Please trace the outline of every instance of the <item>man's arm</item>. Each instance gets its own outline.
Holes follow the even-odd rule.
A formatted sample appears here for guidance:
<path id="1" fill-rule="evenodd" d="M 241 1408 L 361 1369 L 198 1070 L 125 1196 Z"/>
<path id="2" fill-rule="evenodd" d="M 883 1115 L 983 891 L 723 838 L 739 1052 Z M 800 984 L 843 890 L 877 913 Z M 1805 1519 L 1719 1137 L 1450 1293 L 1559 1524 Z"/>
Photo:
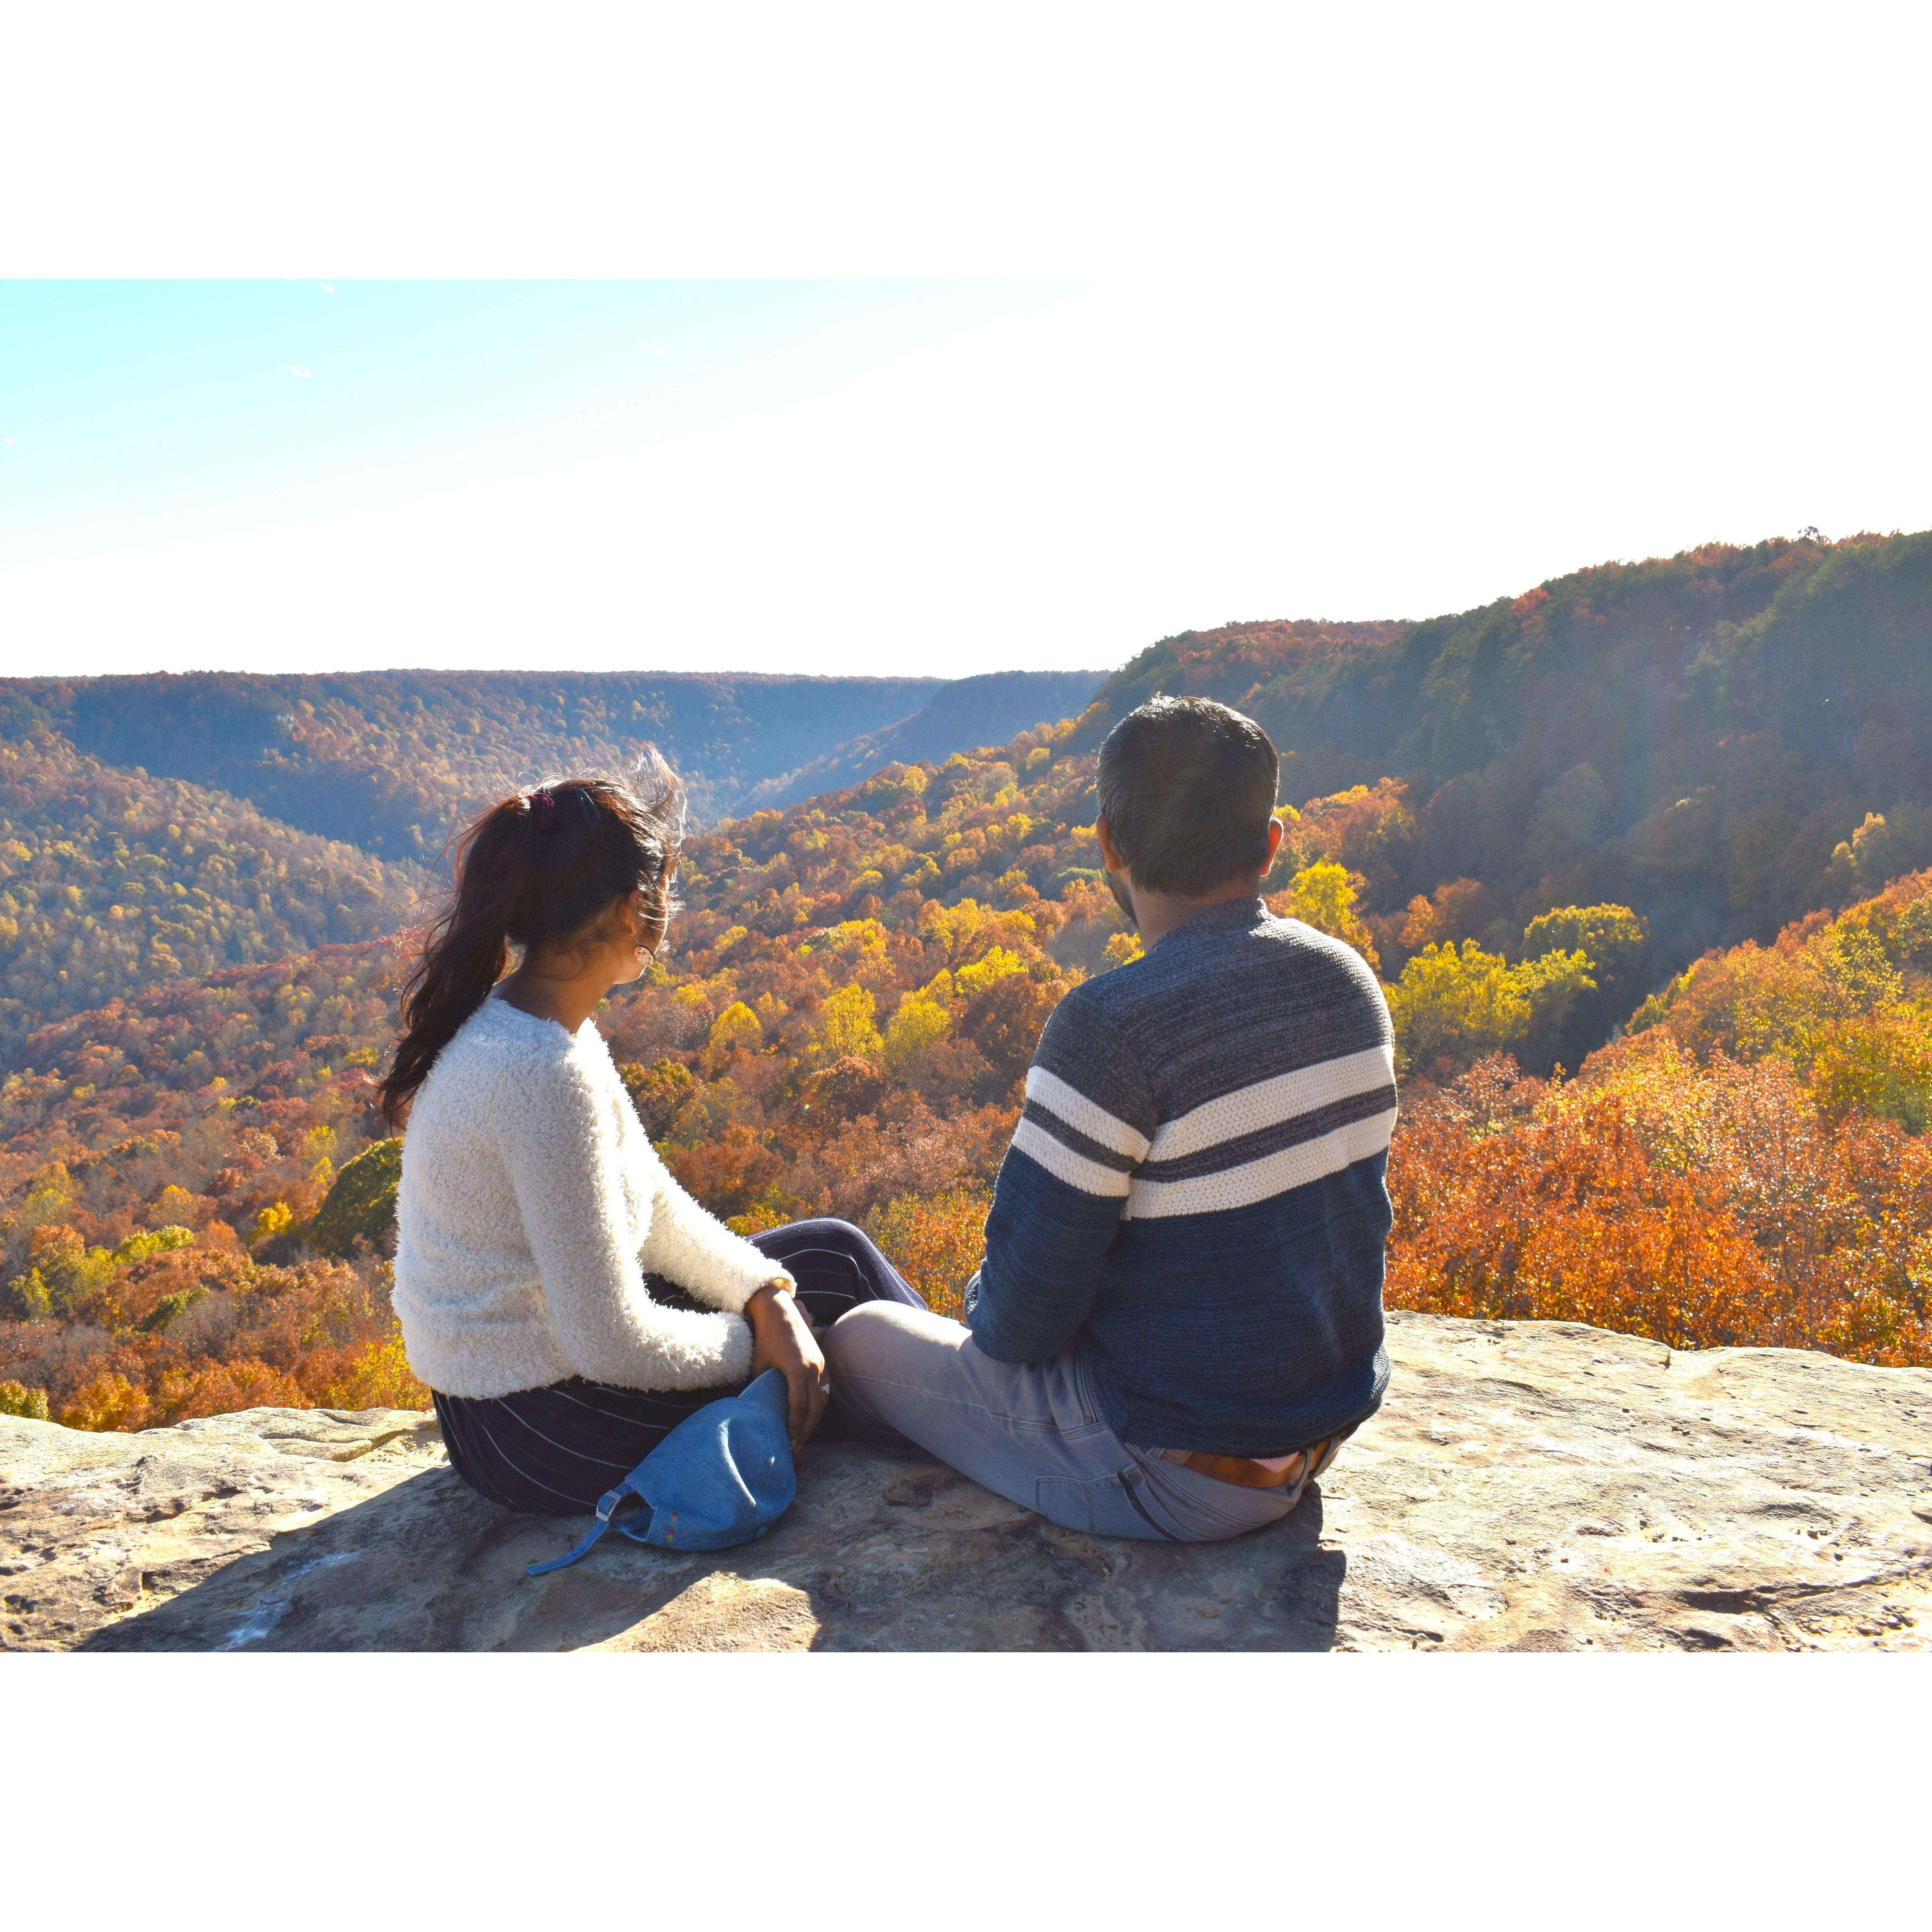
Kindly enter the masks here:
<path id="1" fill-rule="evenodd" d="M 1154 1102 L 1142 1070 L 1098 1005 L 1076 992 L 1064 998 L 1049 1018 L 1026 1080 L 1026 1106 L 1000 1168 L 986 1228 L 986 1259 L 966 1292 L 967 1324 L 981 1351 L 998 1360 L 1023 1363 L 1048 1358 L 1068 1346 L 1087 1318 L 1098 1288 L 1105 1252 L 1114 1237 L 1134 1171 L 1146 1156 L 1156 1122 Z"/>

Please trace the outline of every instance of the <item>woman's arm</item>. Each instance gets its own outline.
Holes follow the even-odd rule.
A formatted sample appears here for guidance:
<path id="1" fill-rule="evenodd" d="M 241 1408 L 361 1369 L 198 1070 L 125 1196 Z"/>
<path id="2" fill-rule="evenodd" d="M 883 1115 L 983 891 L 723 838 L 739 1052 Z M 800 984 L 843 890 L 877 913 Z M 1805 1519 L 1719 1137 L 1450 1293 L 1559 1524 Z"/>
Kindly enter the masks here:
<path id="1" fill-rule="evenodd" d="M 695 1201 L 653 1155 L 654 1179 L 650 1226 L 644 1245 L 643 1263 L 702 1301 L 735 1312 L 743 1312 L 750 1298 L 768 1283 L 794 1286 L 792 1277 L 748 1240 L 735 1234 Z"/>
<path id="2" fill-rule="evenodd" d="M 514 1066 L 506 1075 L 495 1124 L 558 1345 L 577 1372 L 590 1379 L 679 1389 L 709 1387 L 746 1379 L 754 1366 L 754 1334 L 736 1312 L 712 1314 L 667 1308 L 650 1298 L 628 1238 L 616 1135 L 592 1082 L 582 1067 L 560 1057 Z M 761 1280 L 776 1271 L 760 1256 Z"/>
<path id="3" fill-rule="evenodd" d="M 734 1234 L 694 1201 L 665 1170 L 653 1191 L 652 1224 L 644 1249 L 648 1265 L 699 1298 L 742 1312 L 752 1328 L 754 1343 L 752 1373 L 776 1366 L 784 1376 L 788 1391 L 788 1433 L 796 1449 L 818 1424 L 829 1397 L 824 1357 L 816 1336 L 795 1302 L 794 1279 L 749 1241 Z"/>

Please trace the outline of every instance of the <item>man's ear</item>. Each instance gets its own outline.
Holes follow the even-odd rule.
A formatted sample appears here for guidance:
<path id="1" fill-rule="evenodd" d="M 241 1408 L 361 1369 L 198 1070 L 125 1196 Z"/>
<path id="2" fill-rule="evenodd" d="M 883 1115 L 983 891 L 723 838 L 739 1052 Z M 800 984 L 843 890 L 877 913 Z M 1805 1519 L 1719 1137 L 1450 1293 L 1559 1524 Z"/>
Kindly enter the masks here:
<path id="1" fill-rule="evenodd" d="M 1271 816 L 1269 822 L 1268 859 L 1262 869 L 1264 877 L 1270 868 L 1277 855 L 1285 834 L 1285 827 L 1282 820 Z"/>
<path id="2" fill-rule="evenodd" d="M 1109 821 L 1104 812 L 1096 816 L 1094 829 L 1100 843 L 1104 866 L 1110 872 L 1125 872 L 1127 865 L 1114 842 Z"/>

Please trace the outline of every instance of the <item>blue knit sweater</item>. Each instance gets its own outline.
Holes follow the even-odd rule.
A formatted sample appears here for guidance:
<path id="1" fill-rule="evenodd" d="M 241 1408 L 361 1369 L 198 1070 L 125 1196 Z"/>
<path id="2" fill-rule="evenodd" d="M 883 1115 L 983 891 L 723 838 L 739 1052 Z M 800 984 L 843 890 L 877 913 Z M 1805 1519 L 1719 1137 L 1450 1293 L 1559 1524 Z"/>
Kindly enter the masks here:
<path id="1" fill-rule="evenodd" d="M 1166 934 L 1142 959 L 1076 987 L 1050 1016 L 1026 1081 L 1026 1106 L 998 1176 L 983 1264 L 967 1292 L 968 1323 L 980 1348 L 1003 1361 L 1030 1362 L 1073 1348 L 1085 1360 L 1108 1426 L 1132 1444 L 1259 1456 L 1285 1454 L 1367 1417 L 1381 1404 L 1388 1375 L 1382 1308 L 1384 1244 L 1391 1218 L 1384 1170 L 1395 1113 L 1392 1029 L 1378 981 L 1355 952 L 1298 922 L 1273 917 L 1257 897 L 1212 907 Z"/>

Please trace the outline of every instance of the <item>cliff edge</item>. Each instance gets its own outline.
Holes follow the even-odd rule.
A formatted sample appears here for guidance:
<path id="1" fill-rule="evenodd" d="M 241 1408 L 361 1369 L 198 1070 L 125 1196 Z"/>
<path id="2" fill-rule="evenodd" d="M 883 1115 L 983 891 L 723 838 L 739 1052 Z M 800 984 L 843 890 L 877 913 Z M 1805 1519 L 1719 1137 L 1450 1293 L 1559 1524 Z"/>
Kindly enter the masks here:
<path id="1" fill-rule="evenodd" d="M 840 1446 L 806 1451 L 794 1509 L 763 1541 L 714 1557 L 670 1555 L 611 1538 L 577 1568 L 532 1581 L 524 1564 L 562 1552 L 581 1526 L 504 1513 L 468 1492 L 447 1466 L 432 1416 L 261 1408 L 131 1435 L 95 1435 L 0 1417 L 0 1644 L 10 1649 L 1914 1649 L 1932 1647 L 1932 1371 L 1868 1369 L 1815 1354 L 1757 1348 L 1678 1354 L 1645 1340 L 1563 1323 L 1496 1324 L 1392 1314 L 1390 1398 L 1282 1525 L 1228 1544 L 1188 1546 L 1101 1539 L 1062 1531 L 922 1456 Z"/>

